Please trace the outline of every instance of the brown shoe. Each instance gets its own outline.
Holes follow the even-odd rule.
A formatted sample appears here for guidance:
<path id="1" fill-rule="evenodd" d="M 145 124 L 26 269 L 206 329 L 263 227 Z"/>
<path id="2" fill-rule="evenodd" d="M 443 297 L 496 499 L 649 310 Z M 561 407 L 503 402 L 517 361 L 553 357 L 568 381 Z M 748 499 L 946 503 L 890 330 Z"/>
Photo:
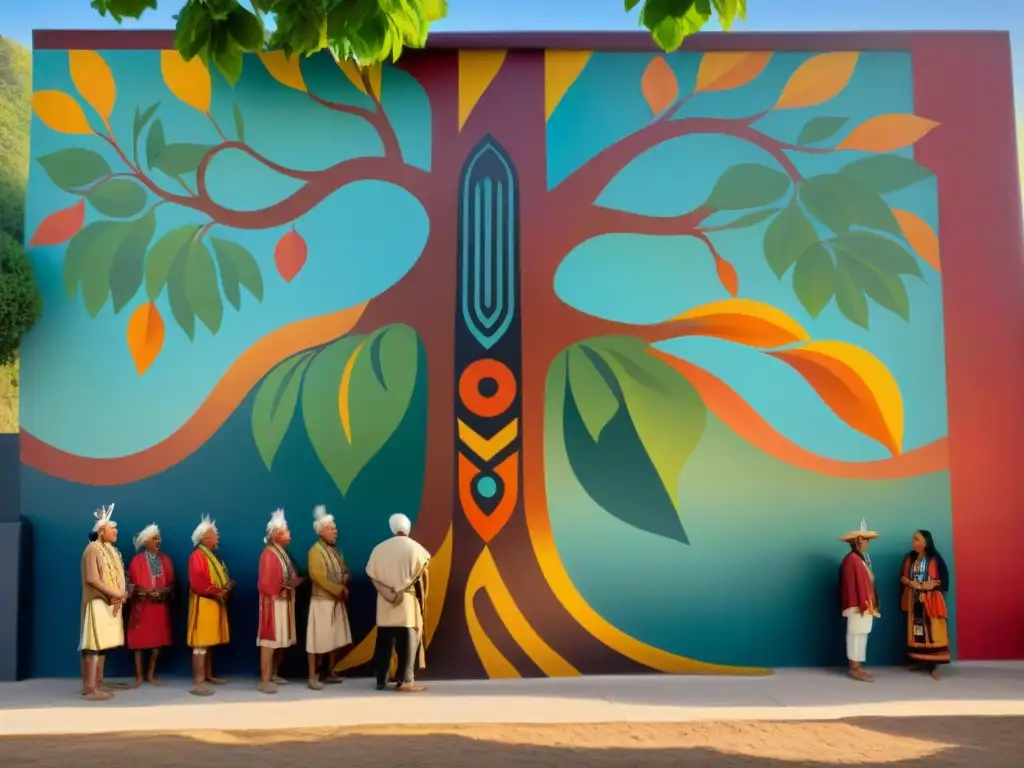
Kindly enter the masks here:
<path id="1" fill-rule="evenodd" d="M 417 693 L 427 691 L 426 687 L 413 684 L 399 684 L 395 690 L 400 693 Z"/>

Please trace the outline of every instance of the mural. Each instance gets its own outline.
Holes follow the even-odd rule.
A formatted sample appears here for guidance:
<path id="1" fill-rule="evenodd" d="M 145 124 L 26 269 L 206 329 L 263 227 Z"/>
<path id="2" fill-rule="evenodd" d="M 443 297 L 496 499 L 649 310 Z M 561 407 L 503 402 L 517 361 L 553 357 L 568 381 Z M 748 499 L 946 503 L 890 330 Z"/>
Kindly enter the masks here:
<path id="1" fill-rule="evenodd" d="M 181 561 L 200 513 L 218 518 L 225 558 L 241 587 L 232 608 L 237 669 L 255 664 L 255 569 L 267 513 L 279 505 L 289 511 L 299 554 L 312 538 L 310 510 L 323 502 L 338 516 L 347 559 L 359 570 L 395 511 L 411 515 L 417 538 L 436 555 L 426 624 L 430 675 L 506 677 L 631 672 L 758 674 L 773 666 L 827 663 L 841 653 L 834 581 L 842 549 L 835 537 L 865 516 L 883 533 L 874 559 L 895 600 L 898 562 L 915 527 L 927 527 L 951 550 L 941 284 L 935 176 L 914 160 L 913 144 L 940 125 L 914 111 L 909 53 L 722 52 L 673 54 L 506 51 L 431 52 L 365 72 L 325 57 L 291 61 L 278 52 L 252 57 L 234 90 L 197 59 L 186 63 L 173 51 L 36 51 L 28 230 L 47 310 L 23 350 L 23 508 L 37 528 L 36 602 L 60 609 L 36 618 L 34 674 L 73 674 L 78 557 L 93 507 L 114 501 L 125 532 L 157 519 L 172 557 Z M 367 663 L 372 646 L 372 588 L 363 583 L 352 606 L 358 643 L 340 664 L 345 670 Z M 900 658 L 900 623 L 893 605 L 871 648 L 883 661 Z"/>

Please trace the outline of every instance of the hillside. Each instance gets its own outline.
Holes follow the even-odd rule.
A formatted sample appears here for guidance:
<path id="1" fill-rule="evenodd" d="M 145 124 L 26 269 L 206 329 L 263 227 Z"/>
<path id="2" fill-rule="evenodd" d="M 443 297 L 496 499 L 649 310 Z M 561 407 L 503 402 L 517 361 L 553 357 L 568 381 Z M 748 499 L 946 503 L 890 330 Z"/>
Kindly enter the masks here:
<path id="1" fill-rule="evenodd" d="M 4 231 L 19 240 L 23 239 L 24 209 L 29 160 L 30 91 L 31 85 L 31 55 L 29 51 L 13 41 L 0 36 L 0 231 Z M 16 365 L 9 367 L 0 367 L 0 432 L 18 432 L 18 370 Z"/>

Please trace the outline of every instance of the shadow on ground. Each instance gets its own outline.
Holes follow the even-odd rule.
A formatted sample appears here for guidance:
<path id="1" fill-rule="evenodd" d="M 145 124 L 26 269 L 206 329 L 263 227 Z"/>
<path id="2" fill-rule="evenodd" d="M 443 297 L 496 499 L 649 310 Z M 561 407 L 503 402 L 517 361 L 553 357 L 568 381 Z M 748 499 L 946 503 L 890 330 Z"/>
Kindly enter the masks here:
<path id="1" fill-rule="evenodd" d="M 805 766 L 866 765 L 948 767 L 959 766 L 1019 766 L 1024 749 L 1024 718 L 935 718 L 867 719 L 825 722 L 746 722 L 679 724 L 619 724 L 563 726 L 506 726 L 400 727 L 268 732 L 205 731 L 188 734 L 164 733 L 74 737 L 12 737 L 0 739 L 0 765 L 46 768 L 73 765 L 77 768 L 104 768 L 120 762 L 143 760 L 148 768 L 212 765 L 222 768 L 249 768 L 253 765 L 297 765 L 307 768 L 336 767 L 339 763 L 367 768 L 430 766 L 449 768 L 608 768 L 612 766 L 655 768 L 684 765 L 690 768 L 767 768 L 783 763 Z"/>

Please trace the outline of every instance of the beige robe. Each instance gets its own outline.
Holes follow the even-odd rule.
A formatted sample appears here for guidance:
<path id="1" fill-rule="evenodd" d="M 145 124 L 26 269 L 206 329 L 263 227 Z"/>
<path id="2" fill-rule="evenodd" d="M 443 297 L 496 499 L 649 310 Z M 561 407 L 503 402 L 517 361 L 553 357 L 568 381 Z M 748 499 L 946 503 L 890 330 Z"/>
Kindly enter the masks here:
<path id="1" fill-rule="evenodd" d="M 106 596 L 88 583 L 88 577 L 92 575 L 97 577 L 111 590 L 119 593 L 125 591 L 125 577 L 123 561 L 119 551 L 111 543 L 89 542 L 81 558 L 82 599 L 81 604 L 81 626 L 79 651 L 101 652 L 124 645 L 124 631 L 123 606 L 119 606 L 115 616 L 114 607 L 107 601 Z"/>
<path id="2" fill-rule="evenodd" d="M 420 635 L 418 653 L 420 667 L 425 666 L 424 650 L 422 633 L 424 622 L 421 606 L 415 595 L 415 584 L 421 582 L 424 599 L 427 591 L 427 569 L 430 559 L 429 553 L 419 544 L 407 536 L 396 536 L 376 546 L 370 556 L 365 570 L 377 589 L 376 623 L 378 627 L 414 628 Z"/>

